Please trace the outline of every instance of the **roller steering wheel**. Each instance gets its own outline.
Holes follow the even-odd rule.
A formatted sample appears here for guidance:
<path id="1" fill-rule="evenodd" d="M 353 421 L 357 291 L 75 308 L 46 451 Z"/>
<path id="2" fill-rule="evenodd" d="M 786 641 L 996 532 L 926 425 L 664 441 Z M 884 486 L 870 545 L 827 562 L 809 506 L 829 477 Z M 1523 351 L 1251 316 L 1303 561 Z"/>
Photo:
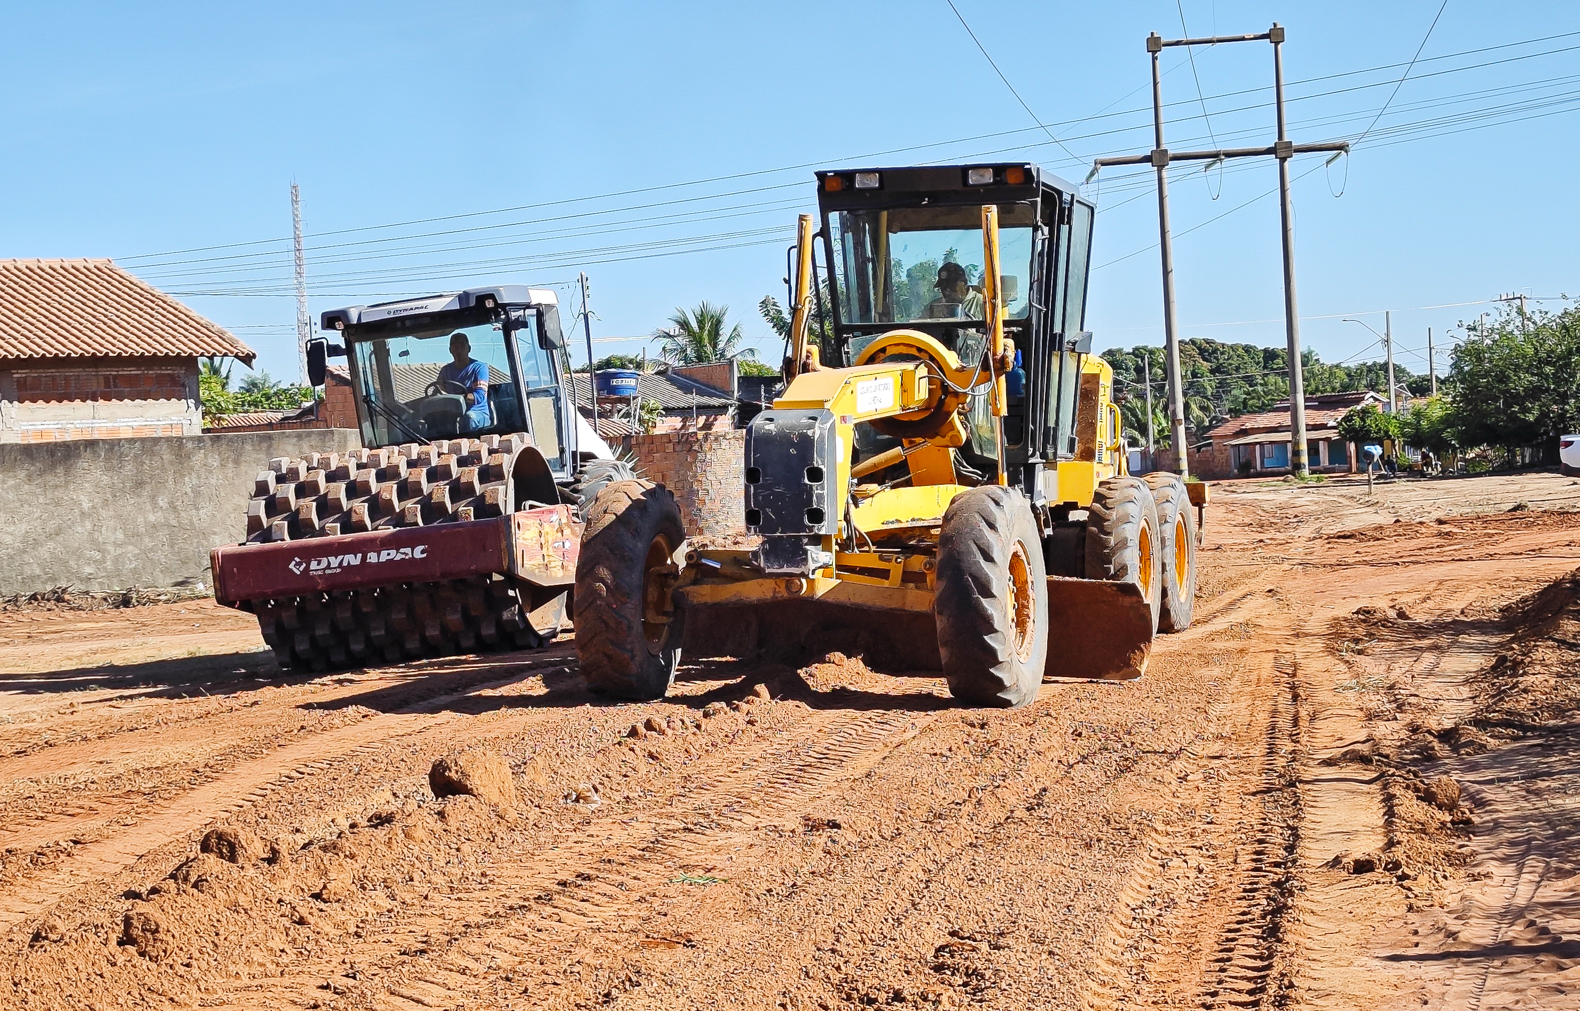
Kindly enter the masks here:
<path id="1" fill-rule="evenodd" d="M 428 384 L 424 391 L 424 397 L 430 397 L 442 394 L 452 394 L 466 396 L 469 391 L 460 383 L 449 380 L 437 379 Z"/>

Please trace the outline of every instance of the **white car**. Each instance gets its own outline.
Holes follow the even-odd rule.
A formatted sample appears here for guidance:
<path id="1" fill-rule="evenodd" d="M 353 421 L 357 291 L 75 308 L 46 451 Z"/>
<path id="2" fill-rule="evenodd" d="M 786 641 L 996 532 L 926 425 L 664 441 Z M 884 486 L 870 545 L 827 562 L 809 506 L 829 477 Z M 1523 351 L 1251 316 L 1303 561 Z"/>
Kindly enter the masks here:
<path id="1" fill-rule="evenodd" d="M 1560 472 L 1566 476 L 1580 476 L 1580 434 L 1568 434 L 1560 436 Z"/>

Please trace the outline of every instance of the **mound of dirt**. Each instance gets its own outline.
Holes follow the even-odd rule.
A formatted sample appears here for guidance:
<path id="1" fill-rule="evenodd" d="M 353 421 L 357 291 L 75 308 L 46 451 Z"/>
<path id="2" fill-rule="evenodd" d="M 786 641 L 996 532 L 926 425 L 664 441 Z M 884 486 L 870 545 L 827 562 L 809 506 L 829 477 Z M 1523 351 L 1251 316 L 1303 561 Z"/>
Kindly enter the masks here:
<path id="1" fill-rule="evenodd" d="M 1493 514 L 1443 516 L 1429 522 L 1397 521 L 1337 531 L 1325 535 L 1325 540 L 1375 542 L 1428 537 L 1447 538 L 1484 538 L 1491 534 L 1502 534 L 1544 529 L 1562 530 L 1580 527 L 1580 512 L 1569 510 L 1534 510 L 1526 504 L 1526 508 Z"/>
<path id="2" fill-rule="evenodd" d="M 462 795 L 474 796 L 496 807 L 513 809 L 517 798 L 516 786 L 509 766 L 501 755 L 494 751 L 470 750 L 455 753 L 441 758 L 434 762 L 429 773 L 429 782 L 435 797 Z"/>
<path id="3" fill-rule="evenodd" d="M 1520 732 L 1573 720 L 1580 711 L 1580 615 L 1580 568 L 1503 608 L 1503 616 L 1512 634 L 1487 669 L 1473 681 L 1481 700 L 1471 722 L 1485 728 L 1499 728 Z"/>

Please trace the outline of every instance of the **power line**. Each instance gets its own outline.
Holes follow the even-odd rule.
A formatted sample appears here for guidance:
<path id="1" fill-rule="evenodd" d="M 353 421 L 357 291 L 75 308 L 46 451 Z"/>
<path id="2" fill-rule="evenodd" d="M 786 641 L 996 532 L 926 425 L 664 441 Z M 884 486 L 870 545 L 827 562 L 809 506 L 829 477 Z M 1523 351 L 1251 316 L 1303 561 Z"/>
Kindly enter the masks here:
<path id="1" fill-rule="evenodd" d="M 606 199 L 741 179 L 824 165 L 829 159 L 692 180 L 529 204 L 479 211 L 466 212 L 320 232 L 308 234 L 307 238 L 317 238 L 462 219 Z M 128 255 L 117 258 L 123 261 L 150 259 L 157 257 L 222 249 L 232 249 L 288 242 L 288 237 L 227 243 L 173 250 L 157 253 Z M 859 158 L 872 158 L 958 144 L 1027 132 L 1031 127 L 956 139 L 902 147 L 855 156 Z M 1580 32 L 1569 32 L 1435 56 L 1418 62 L 1430 62 L 1578 36 Z M 1401 64 L 1389 64 L 1336 73 L 1289 82 L 1294 86 L 1391 69 Z M 1074 125 L 1094 119 L 1133 115 L 1151 110 L 1138 108 L 1112 113 L 1101 111 L 1090 116 L 1051 125 Z M 1457 72 L 1563 52 L 1569 49 L 1562 49 L 1532 54 L 1441 72 L 1446 73 Z M 1230 92 L 1215 96 L 1215 99 L 1267 90 L 1263 87 Z M 1048 126 L 1039 122 L 1038 128 L 1051 135 Z M 1187 100 L 1175 103 L 1169 103 L 1169 107 L 1190 104 Z M 1380 82 L 1366 87 L 1376 87 L 1388 82 Z M 1434 75 L 1422 75 L 1418 80 Z"/>
<path id="2" fill-rule="evenodd" d="M 1448 0 L 1444 0 L 1421 42 L 1395 87 L 1368 127 L 1362 134 L 1355 143 L 1359 144 L 1367 136 L 1390 105 L 1410 73 L 1447 6 Z M 1390 392 L 1390 400 L 1393 398 Z"/>
<path id="3" fill-rule="evenodd" d="M 958 9 L 954 0 L 945 0 L 991 67 L 1028 115 L 1039 127 L 1073 159 L 1080 160 L 1063 142 L 1058 139 L 1031 109 L 993 59 Z"/>

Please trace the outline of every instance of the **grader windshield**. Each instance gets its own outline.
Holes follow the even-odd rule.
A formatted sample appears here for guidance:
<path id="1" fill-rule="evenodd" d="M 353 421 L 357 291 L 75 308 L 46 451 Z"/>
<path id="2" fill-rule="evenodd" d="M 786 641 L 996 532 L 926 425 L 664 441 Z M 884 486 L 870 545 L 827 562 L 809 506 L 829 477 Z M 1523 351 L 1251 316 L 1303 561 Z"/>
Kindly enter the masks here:
<path id="1" fill-rule="evenodd" d="M 941 205 L 843 210 L 829 213 L 827 225 L 832 242 L 841 321 L 845 325 L 907 323 L 934 320 L 985 321 L 981 286 L 983 240 L 980 204 L 966 205 Z M 1033 206 L 1024 203 L 1000 205 L 1000 241 L 1006 314 L 1009 319 L 1026 316 L 1032 263 Z"/>

